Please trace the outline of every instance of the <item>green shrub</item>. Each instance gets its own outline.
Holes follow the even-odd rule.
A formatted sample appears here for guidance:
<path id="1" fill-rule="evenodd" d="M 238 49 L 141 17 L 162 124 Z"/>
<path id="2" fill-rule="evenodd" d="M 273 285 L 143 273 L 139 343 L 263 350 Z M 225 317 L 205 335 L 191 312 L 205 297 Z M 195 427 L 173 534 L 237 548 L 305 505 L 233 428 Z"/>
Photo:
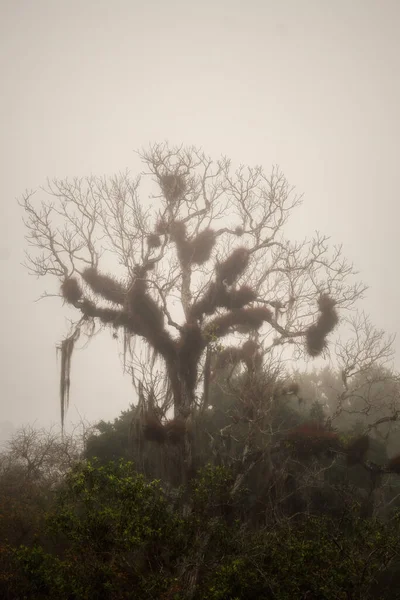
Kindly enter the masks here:
<path id="1" fill-rule="evenodd" d="M 121 600 L 125 598 L 175 600 L 191 597 L 197 600 L 232 600 L 249 598 L 290 600 L 303 597 L 308 590 L 311 597 L 327 600 L 395 598 L 392 591 L 385 592 L 385 576 L 393 576 L 393 565 L 399 551 L 400 529 L 397 515 L 389 524 L 361 517 L 359 505 L 344 511 L 340 520 L 323 516 L 312 516 L 295 521 L 288 519 L 280 521 L 273 526 L 251 529 L 242 509 L 245 491 L 233 501 L 229 493 L 232 487 L 232 475 L 226 468 L 206 466 L 188 488 L 177 493 L 182 503 L 174 506 L 157 481 L 149 482 L 134 470 L 132 463 L 121 461 L 104 465 L 93 462 L 79 465 L 71 471 L 55 506 L 47 518 L 48 549 L 38 545 L 0 548 L 0 593 L 9 600 L 29 598 L 71 600 Z M 192 511 L 184 512 L 183 505 L 192 507 Z M 194 581 L 193 595 L 188 594 Z"/>

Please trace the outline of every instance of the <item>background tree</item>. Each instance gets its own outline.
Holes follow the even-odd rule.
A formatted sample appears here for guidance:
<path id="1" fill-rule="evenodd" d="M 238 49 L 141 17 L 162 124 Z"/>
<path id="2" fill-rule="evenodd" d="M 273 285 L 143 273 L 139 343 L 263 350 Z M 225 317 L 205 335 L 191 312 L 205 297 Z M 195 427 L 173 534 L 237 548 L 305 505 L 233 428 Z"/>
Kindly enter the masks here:
<path id="1" fill-rule="evenodd" d="M 273 355 L 290 345 L 296 357 L 302 353 L 304 343 L 309 356 L 318 356 L 326 349 L 327 337 L 338 322 L 338 310 L 350 308 L 362 294 L 364 287 L 352 281 L 353 269 L 342 256 L 340 246 L 329 250 L 326 236 L 300 242 L 290 242 L 284 238 L 284 227 L 291 212 L 301 201 L 277 167 L 267 177 L 260 166 L 233 169 L 229 160 L 224 157 L 214 162 L 197 148 L 171 148 L 166 144 L 157 144 L 138 154 L 146 170 L 135 180 L 128 174 L 108 178 L 93 177 L 49 182 L 46 191 L 50 198 L 38 199 L 28 192 L 22 199 L 27 235 L 32 251 L 27 257 L 27 267 L 38 276 L 53 275 L 61 283 L 60 294 L 80 315 L 71 333 L 61 344 L 61 420 L 68 405 L 71 355 L 80 334 L 93 335 L 97 328 L 106 326 L 123 334 L 124 354 L 131 353 L 133 374 L 142 387 L 136 414 L 137 436 L 172 445 L 182 444 L 183 471 L 189 473 L 192 463 L 193 413 L 207 408 L 209 383 L 216 345 L 232 333 L 236 344 L 218 359 L 245 363 L 249 375 L 260 367 L 262 352 Z M 156 377 L 158 385 L 147 385 L 143 358 L 134 343 L 139 336 L 145 343 L 152 378 Z M 139 198 L 139 190 L 148 183 L 153 186 L 152 203 Z M 166 422 L 167 410 L 173 406 L 174 418 Z"/>
<path id="2" fill-rule="evenodd" d="M 293 375 L 300 385 L 305 402 L 303 406 L 305 411 L 309 408 L 306 401 L 318 401 L 323 407 L 326 417 L 337 427 L 344 430 L 354 427 L 358 424 L 366 430 L 391 437 L 391 444 L 395 444 L 395 435 L 389 436 L 396 431 L 399 406 L 400 379 L 393 367 L 394 352 L 393 343 L 394 337 L 386 335 L 384 331 L 376 329 L 365 315 L 358 314 L 350 319 L 343 318 L 342 322 L 345 335 L 344 339 L 337 339 L 332 347 L 331 356 L 333 360 L 330 366 L 326 365 L 322 369 L 309 372 L 297 370 Z"/>
<path id="3" fill-rule="evenodd" d="M 300 411 L 302 415 L 310 414 L 317 406 L 325 421 L 333 425 L 339 431 L 343 444 L 348 450 L 348 454 L 337 459 L 324 474 L 328 486 L 345 485 L 362 499 L 367 511 L 387 517 L 398 504 L 399 496 L 399 480 L 387 466 L 393 463 L 395 473 L 397 468 L 395 464 L 399 454 L 398 425 L 399 403 L 399 376 L 393 369 L 393 338 L 374 328 L 364 315 L 359 315 L 347 322 L 346 339 L 337 340 L 332 354 L 335 359 L 334 368 L 325 367 L 321 370 L 310 373 L 297 372 L 295 376 L 300 386 L 302 400 Z"/>
<path id="4" fill-rule="evenodd" d="M 65 476 L 74 465 L 82 458 L 87 438 L 92 428 L 82 422 L 79 426 L 75 426 L 71 432 L 62 434 L 57 428 L 41 429 L 30 426 L 19 428 L 5 445 L 0 454 L 0 538 L 5 542 L 16 544 L 27 543 L 41 535 L 41 527 L 46 510 L 51 506 L 56 491 L 63 483 Z"/>

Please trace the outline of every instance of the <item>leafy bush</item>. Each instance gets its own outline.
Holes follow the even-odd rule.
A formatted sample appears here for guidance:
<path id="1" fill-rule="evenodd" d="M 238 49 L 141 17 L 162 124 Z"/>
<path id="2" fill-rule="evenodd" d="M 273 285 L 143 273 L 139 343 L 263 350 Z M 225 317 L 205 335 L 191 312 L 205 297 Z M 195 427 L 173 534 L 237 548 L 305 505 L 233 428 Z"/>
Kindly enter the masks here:
<path id="1" fill-rule="evenodd" d="M 134 470 L 132 463 L 122 461 L 101 466 L 95 462 L 79 465 L 71 471 L 55 506 L 48 515 L 46 532 L 52 547 L 45 549 L 39 545 L 0 548 L 0 592 L 9 600 L 27 598 L 73 600 L 139 598 L 215 600 L 250 598 L 290 600 L 303 597 L 333 600 L 352 598 L 396 598 L 384 593 L 383 576 L 390 576 L 390 568 L 399 552 L 400 526 L 398 516 L 389 525 L 360 517 L 360 507 L 355 505 L 342 514 L 340 521 L 324 516 L 310 516 L 299 521 L 287 520 L 257 530 L 249 528 L 242 511 L 246 491 L 232 499 L 229 493 L 233 481 L 228 469 L 209 466 L 202 470 L 188 489 L 179 489 L 175 504 L 157 481 L 149 482 Z M 378 594 L 374 582 L 379 579 L 381 583 Z"/>

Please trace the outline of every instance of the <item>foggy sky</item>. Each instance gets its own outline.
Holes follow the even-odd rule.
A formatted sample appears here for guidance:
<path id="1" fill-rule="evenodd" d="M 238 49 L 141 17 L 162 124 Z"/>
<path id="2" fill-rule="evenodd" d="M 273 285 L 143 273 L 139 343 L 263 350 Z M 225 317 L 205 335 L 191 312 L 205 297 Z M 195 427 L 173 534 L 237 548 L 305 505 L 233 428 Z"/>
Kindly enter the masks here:
<path id="1" fill-rule="evenodd" d="M 398 207 L 400 73 L 400 3 L 396 0 L 302 0 L 194 1 L 77 0 L 0 0 L 1 146 L 1 222 L 0 261 L 2 288 L 0 313 L 2 338 L 0 421 L 49 423 L 59 421 L 58 376 L 55 347 L 69 329 L 59 298 L 34 302 L 45 289 L 55 291 L 56 281 L 31 278 L 21 265 L 25 246 L 21 212 L 15 200 L 25 191 L 45 184 L 46 178 L 112 174 L 130 168 L 134 174 L 138 164 L 133 151 L 158 140 L 200 146 L 214 158 L 224 154 L 247 165 L 262 164 L 267 172 L 277 163 L 300 194 L 304 193 L 304 206 L 296 211 L 286 231 L 298 239 L 317 230 L 332 236 L 332 243 L 343 243 L 345 256 L 353 261 L 370 289 L 362 305 L 376 326 L 396 334 L 400 324 L 398 301 L 399 214 Z M 134 399 L 129 377 L 124 377 L 115 344 L 107 333 L 73 356 L 70 419 L 76 422 L 81 414 L 90 420 L 115 418 Z"/>

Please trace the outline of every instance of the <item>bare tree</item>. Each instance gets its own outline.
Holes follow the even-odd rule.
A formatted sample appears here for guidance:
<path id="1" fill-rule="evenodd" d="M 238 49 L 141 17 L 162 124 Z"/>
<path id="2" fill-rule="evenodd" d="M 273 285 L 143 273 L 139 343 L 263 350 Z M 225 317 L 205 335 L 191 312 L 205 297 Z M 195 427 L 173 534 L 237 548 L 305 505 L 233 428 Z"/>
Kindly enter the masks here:
<path id="1" fill-rule="evenodd" d="M 294 356 L 305 350 L 313 357 L 324 352 L 328 335 L 338 323 L 337 309 L 350 308 L 365 290 L 364 286 L 353 282 L 354 269 L 342 256 L 340 246 L 329 250 L 327 238 L 317 234 L 314 239 L 293 243 L 284 238 L 284 229 L 291 212 L 301 201 L 278 168 L 274 167 L 268 177 L 260 166 L 233 168 L 226 156 L 214 162 L 197 148 L 170 148 L 166 143 L 154 145 L 138 154 L 144 166 L 141 176 L 133 179 L 127 172 L 111 178 L 97 177 L 48 181 L 44 199 L 27 192 L 22 199 L 30 251 L 26 256 L 26 267 L 37 276 L 53 275 L 62 285 L 58 293 L 80 315 L 71 332 L 61 345 L 61 409 L 62 423 L 68 402 L 71 354 L 80 334 L 92 335 L 101 327 L 107 326 L 123 333 L 124 353 L 131 351 L 133 372 L 141 381 L 141 398 L 138 409 L 147 439 L 183 441 L 186 469 L 191 465 L 190 422 L 194 410 L 202 410 L 207 404 L 207 388 L 216 347 L 229 335 L 237 351 L 236 358 L 249 368 L 262 362 L 262 355 L 275 353 L 286 347 L 293 348 Z M 134 346 L 135 338 L 141 338 L 149 354 L 140 357 L 143 347 Z M 141 189 L 153 191 L 148 200 L 138 195 Z M 174 419 L 164 422 L 167 411 L 173 405 Z"/>
<path id="2" fill-rule="evenodd" d="M 325 369 L 319 373 L 309 374 L 297 374 L 299 382 L 304 383 L 308 381 L 314 386 L 315 394 L 308 392 L 309 400 L 317 400 L 322 404 L 327 417 L 331 423 L 343 430 L 348 429 L 356 424 L 364 425 L 365 433 L 378 430 L 379 426 L 396 422 L 399 410 L 400 384 L 399 374 L 393 369 L 394 347 L 394 336 L 389 335 L 373 326 L 369 318 L 363 313 L 356 314 L 342 319 L 344 338 L 340 337 L 336 340 L 331 353 L 336 370 Z M 325 393 L 325 400 L 321 395 Z"/>
<path id="3" fill-rule="evenodd" d="M 82 458 L 86 440 L 94 428 L 82 421 L 79 425 L 75 425 L 70 433 L 62 432 L 53 426 L 48 429 L 38 428 L 30 425 L 19 428 L 8 442 L 4 445 L 4 449 L 1 454 L 0 471 L 3 477 L 11 469 L 23 473 L 20 483 L 22 484 L 28 481 L 40 482 L 50 488 L 60 482 L 63 476 Z"/>
<path id="4" fill-rule="evenodd" d="M 82 458 L 86 439 L 92 429 L 86 423 L 82 422 L 69 433 L 61 432 L 59 428 L 41 429 L 30 426 L 19 428 L 0 452 L 0 532 L 1 538 L 17 544 L 26 542 L 33 539 L 34 534 L 40 531 L 46 509 L 51 505 L 54 493 L 62 483 L 67 472 Z"/>

